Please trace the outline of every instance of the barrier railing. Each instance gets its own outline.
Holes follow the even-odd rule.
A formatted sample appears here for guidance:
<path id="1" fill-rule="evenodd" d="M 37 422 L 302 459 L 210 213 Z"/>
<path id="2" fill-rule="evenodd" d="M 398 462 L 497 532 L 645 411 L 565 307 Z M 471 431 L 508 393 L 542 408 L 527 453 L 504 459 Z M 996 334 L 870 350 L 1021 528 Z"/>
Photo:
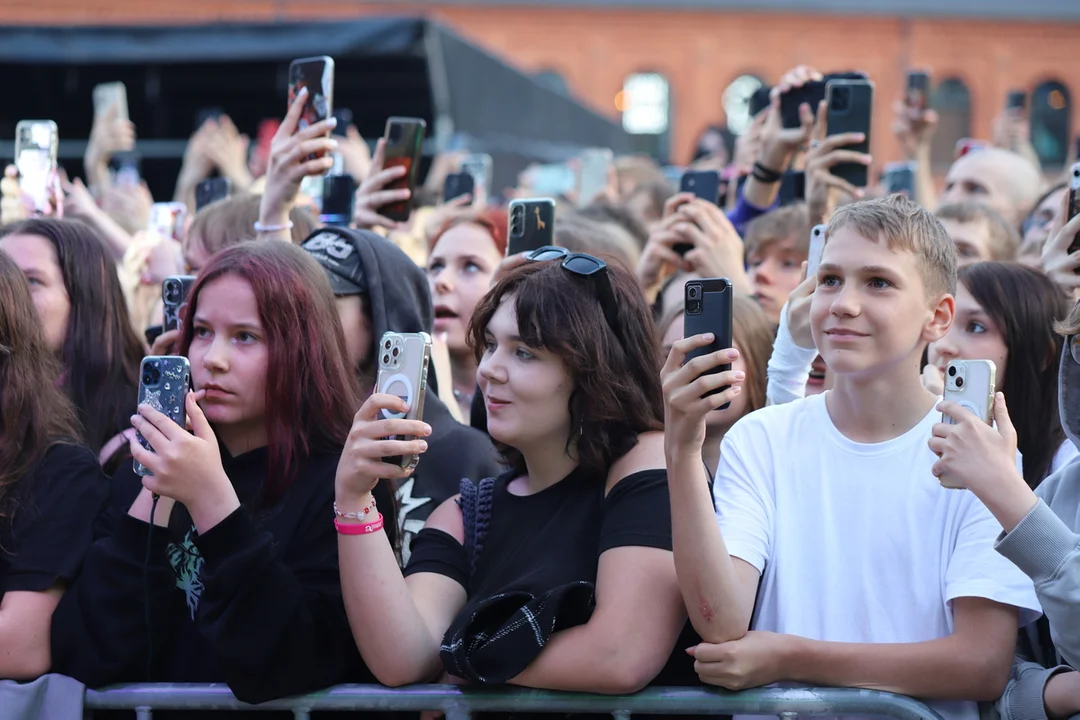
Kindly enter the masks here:
<path id="1" fill-rule="evenodd" d="M 847 715 L 877 716 L 906 720 L 943 720 L 937 713 L 924 704 L 909 697 L 878 691 L 834 688 L 760 689 L 732 692 L 709 688 L 655 687 L 627 697 L 543 691 L 508 687 L 484 688 L 449 685 L 420 685 L 394 689 L 376 685 L 342 685 L 314 694 L 250 705 L 237 701 L 226 685 L 132 684 L 86 692 L 84 707 L 91 718 L 95 709 L 136 710 L 137 720 L 151 720 L 153 710 L 219 710 L 292 711 L 296 720 L 308 720 L 311 711 L 413 711 L 436 710 L 444 712 L 447 720 L 467 720 L 476 712 L 605 713 L 622 720 L 638 714 L 726 715 L 730 714 L 769 715 L 791 720 L 798 716 Z"/>

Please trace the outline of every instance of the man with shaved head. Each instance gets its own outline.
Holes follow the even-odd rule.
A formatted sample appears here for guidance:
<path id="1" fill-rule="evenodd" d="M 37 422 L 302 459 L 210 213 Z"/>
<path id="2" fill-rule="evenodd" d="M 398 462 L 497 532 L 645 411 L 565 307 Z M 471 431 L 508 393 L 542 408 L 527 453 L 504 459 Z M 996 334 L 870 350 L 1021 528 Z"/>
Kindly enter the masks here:
<path id="1" fill-rule="evenodd" d="M 958 159 L 951 167 L 947 176 L 945 190 L 940 200 L 941 205 L 967 201 L 981 202 L 995 210 L 1014 228 L 1018 228 L 1033 208 L 1041 193 L 1043 181 L 1039 170 L 1023 157 L 1010 151 L 997 148 L 986 148 L 971 152 Z"/>

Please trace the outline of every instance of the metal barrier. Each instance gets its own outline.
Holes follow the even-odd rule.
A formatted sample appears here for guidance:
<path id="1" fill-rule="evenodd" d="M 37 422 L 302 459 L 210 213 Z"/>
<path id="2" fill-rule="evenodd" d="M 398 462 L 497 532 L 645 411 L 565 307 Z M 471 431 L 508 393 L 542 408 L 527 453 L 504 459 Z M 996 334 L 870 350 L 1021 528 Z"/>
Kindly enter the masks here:
<path id="1" fill-rule="evenodd" d="M 762 689 L 732 692 L 711 688 L 653 687 L 630 696 L 608 696 L 592 694 L 556 692 L 506 687 L 489 688 L 448 685 L 419 685 L 396 689 L 375 685 L 342 685 L 314 694 L 250 705 L 237 701 L 226 685 L 134 684 L 86 691 L 84 707 L 91 718 L 95 709 L 136 710 L 138 720 L 151 720 L 153 710 L 223 710 L 292 711 L 296 720 L 308 720 L 311 711 L 411 711 L 436 710 L 444 712 L 447 720 L 467 720 L 476 712 L 605 713 L 618 720 L 626 720 L 632 714 L 724 715 L 728 714 L 769 715 L 791 720 L 798 716 L 845 715 L 881 716 L 903 720 L 943 720 L 935 711 L 913 698 L 878 691 L 834 688 Z"/>

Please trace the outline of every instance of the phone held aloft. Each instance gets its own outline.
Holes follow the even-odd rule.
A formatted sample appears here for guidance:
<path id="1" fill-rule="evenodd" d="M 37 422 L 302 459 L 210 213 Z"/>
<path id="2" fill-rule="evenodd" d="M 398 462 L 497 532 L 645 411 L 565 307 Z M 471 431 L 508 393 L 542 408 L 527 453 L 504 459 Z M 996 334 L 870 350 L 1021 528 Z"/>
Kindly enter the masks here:
<path id="1" fill-rule="evenodd" d="M 395 419 L 422 420 L 432 342 L 430 335 L 426 333 L 400 333 L 388 332 L 383 335 L 379 347 L 378 368 L 376 392 L 400 397 L 408 406 L 407 412 L 401 413 L 382 410 L 380 419 Z M 419 455 L 384 457 L 384 462 L 408 469 L 416 467 L 419 461 Z M 412 437 L 394 436 L 394 440 L 408 440 Z"/>
<path id="2" fill-rule="evenodd" d="M 335 64 L 333 58 L 326 56 L 319 56 L 292 60 L 289 69 L 288 107 L 291 107 L 301 89 L 306 88 L 308 93 L 296 130 L 303 130 L 317 123 L 330 118 L 333 113 L 334 77 Z M 325 157 L 325 151 L 310 154 L 309 160 Z"/>
<path id="3" fill-rule="evenodd" d="M 577 180 L 577 198 L 579 207 L 585 207 L 593 203 L 603 195 L 608 185 L 609 174 L 614 162 L 613 154 L 611 150 L 604 148 L 592 148 L 584 151 L 579 159 L 580 165 Z"/>
<path id="4" fill-rule="evenodd" d="M 401 166 L 406 169 L 405 175 L 390 182 L 386 185 L 386 190 L 410 190 L 409 198 L 382 206 L 381 212 L 385 217 L 398 222 L 406 222 L 410 217 L 414 202 L 415 191 L 423 149 L 423 143 L 426 131 L 426 122 L 421 118 L 392 117 L 387 120 L 385 132 L 384 169 Z"/>
<path id="5" fill-rule="evenodd" d="M 845 149 L 859 153 L 869 153 L 871 137 L 871 126 L 873 91 L 873 84 L 867 80 L 831 80 L 827 86 L 827 134 L 831 136 L 846 133 L 862 133 L 864 137 L 863 141 L 849 145 Z M 838 163 L 833 167 L 832 174 L 847 181 L 856 188 L 862 188 L 868 185 L 868 167 L 860 163 Z"/>
<path id="6" fill-rule="evenodd" d="M 971 412 L 987 424 L 992 424 L 994 400 L 996 384 L 996 364 L 989 360 L 953 360 L 948 363 L 945 374 L 944 400 L 955 403 Z M 938 478 L 942 487 L 953 489 L 964 489 L 963 485 L 947 476 Z M 946 424 L 955 424 L 955 419 L 943 413 L 942 422 Z"/>
<path id="7" fill-rule="evenodd" d="M 52 186 L 57 168 L 58 138 L 58 128 L 53 120 L 24 120 L 17 123 L 14 159 L 18 172 L 20 189 L 32 199 L 36 213 L 41 214 L 47 213 L 51 210 Z"/>
<path id="8" fill-rule="evenodd" d="M 686 170 L 680 179 L 679 192 L 692 194 L 697 198 L 708 201 L 713 204 L 719 204 L 721 181 L 720 173 L 714 170 Z"/>
<path id="9" fill-rule="evenodd" d="M 519 199 L 511 201 L 508 210 L 508 233 L 507 256 L 528 252 L 550 245 L 554 245 L 555 203 L 552 199 L 542 198 L 540 199 Z"/>
<path id="10" fill-rule="evenodd" d="M 686 362 L 695 358 L 731 348 L 733 344 L 732 336 L 733 314 L 733 290 L 730 280 L 721 277 L 687 281 L 684 286 L 684 337 L 688 338 L 705 333 L 713 333 L 714 341 L 707 346 L 693 350 L 687 354 Z M 712 374 L 730 371 L 731 363 L 725 363 L 703 373 Z M 706 393 L 703 398 L 726 390 L 728 385 Z M 731 403 L 726 403 L 719 409 L 727 409 Z"/>
<path id="11" fill-rule="evenodd" d="M 207 179 L 198 183 L 195 188 L 196 212 L 217 201 L 228 198 L 231 193 L 231 181 L 227 178 L 217 177 Z"/>
<path id="12" fill-rule="evenodd" d="M 126 86 L 121 82 L 110 82 L 96 85 L 93 89 L 92 95 L 95 117 L 102 117 L 111 107 L 116 107 L 116 119 L 125 122 L 129 120 Z"/>
<path id="13" fill-rule="evenodd" d="M 177 356 L 146 356 L 142 362 L 140 372 L 140 383 L 138 393 L 138 405 L 147 405 L 165 415 L 182 428 L 186 428 L 186 396 L 190 386 L 190 368 L 188 358 Z M 133 463 L 135 472 L 142 477 L 154 474 L 137 461 Z M 153 452 L 153 447 L 138 433 L 137 440 L 144 448 Z"/>

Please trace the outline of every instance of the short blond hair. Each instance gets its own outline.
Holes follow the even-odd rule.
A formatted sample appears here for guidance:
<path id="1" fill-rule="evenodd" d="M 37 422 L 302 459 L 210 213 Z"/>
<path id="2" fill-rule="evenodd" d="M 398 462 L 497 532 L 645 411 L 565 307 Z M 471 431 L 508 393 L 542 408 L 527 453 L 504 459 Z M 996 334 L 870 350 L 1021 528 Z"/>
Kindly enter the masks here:
<path id="1" fill-rule="evenodd" d="M 876 241 L 883 240 L 891 251 L 903 250 L 916 255 L 922 279 L 928 295 L 955 294 L 957 285 L 957 257 L 955 245 L 942 225 L 935 216 L 898 193 L 884 198 L 853 203 L 837 209 L 830 221 L 826 233 L 826 243 L 840 228 L 849 227 L 868 239 Z"/>
<path id="2" fill-rule="evenodd" d="M 1067 317 L 1063 320 L 1055 323 L 1054 329 L 1060 335 L 1066 338 L 1078 335 L 1080 335 L 1080 302 L 1077 302 L 1072 308 Z"/>
<path id="3" fill-rule="evenodd" d="M 791 238 L 795 238 L 795 248 L 805 259 L 809 251 L 809 236 L 811 229 L 807 206 L 803 203 L 796 203 L 778 209 L 756 218 L 747 225 L 744 241 L 744 247 L 746 255 L 764 250 L 771 245 Z"/>

